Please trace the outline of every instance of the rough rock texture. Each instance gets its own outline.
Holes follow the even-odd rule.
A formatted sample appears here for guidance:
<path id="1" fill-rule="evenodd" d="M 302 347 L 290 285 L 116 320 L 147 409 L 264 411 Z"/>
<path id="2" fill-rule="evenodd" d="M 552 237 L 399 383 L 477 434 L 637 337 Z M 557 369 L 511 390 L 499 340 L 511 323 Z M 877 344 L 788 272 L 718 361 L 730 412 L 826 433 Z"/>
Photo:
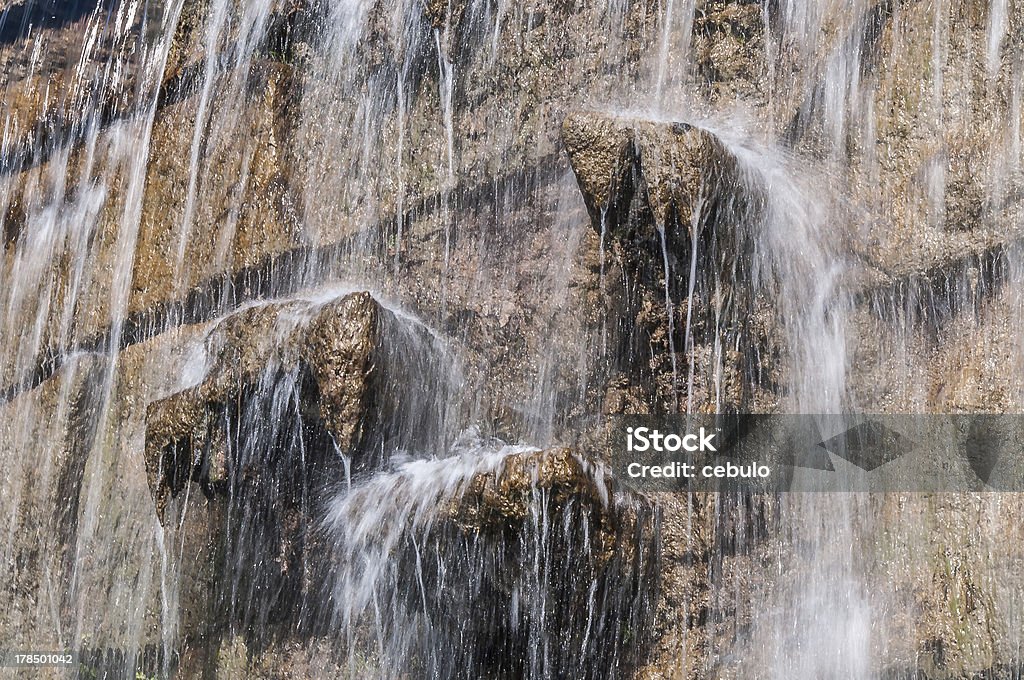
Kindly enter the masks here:
<path id="1" fill-rule="evenodd" d="M 832 178 L 832 185 L 858 203 L 841 208 L 846 220 L 830 227 L 843 232 L 851 256 L 844 282 L 863 303 L 851 312 L 849 376 L 853 409 L 899 412 L 1019 412 L 1019 344 L 1012 336 L 1019 310 L 1017 241 L 1019 236 L 1019 144 L 1007 154 L 1006 139 L 1019 139 L 1022 121 L 1007 63 L 1019 46 L 1018 9 L 1010 9 L 1004 46 L 986 64 L 985 45 L 991 46 L 992 18 L 981 3 L 947 9 L 914 2 L 877 4 L 847 24 L 846 9 L 807 19 L 822 22 L 821 56 L 801 54 L 800 32 L 778 38 L 774 79 L 811 64 L 804 77 L 809 95 L 803 101 L 800 87 L 765 103 L 762 74 L 742 49 L 742 35 L 762 41 L 754 7 L 740 3 L 711 3 L 694 21 L 696 59 L 714 89 L 738 95 L 746 104 L 796 112 L 789 131 L 796 144 L 834 169 L 849 161 L 852 176 Z M 864 583 L 890 585 L 867 599 L 890 614 L 875 619 L 885 630 L 872 637 L 871 654 L 891 673 L 931 677 L 1012 676 L 1021 660 L 1010 648 L 1019 638 L 1019 618 L 1006 608 L 1021 600 L 1019 575 L 996 586 L 970 567 L 995 561 L 989 547 L 975 546 L 969 559 L 948 535 L 967 535 L 961 522 L 978 522 L 987 534 L 1013 534 L 1013 528 L 968 496 L 936 500 L 892 494 L 858 510 L 858 545 L 865 546 Z M 808 530 L 798 518 L 776 525 L 790 503 L 763 501 L 769 521 L 762 522 L 752 507 L 738 513 L 736 525 L 715 524 L 728 515 L 714 499 L 659 499 L 666 516 L 665 582 L 662 661 L 645 670 L 649 677 L 753 677 L 778 659 L 710 662 L 731 650 L 763 644 L 749 628 L 760 610 L 800 616 L 799 584 L 822 580 L 782 530 Z M 608 229 L 633 201 L 622 180 L 644 170 L 626 125 L 608 116 L 568 117 L 563 131 L 566 147 L 596 229 Z M 605 405 L 611 413 L 643 413 L 667 407 L 624 375 L 609 382 Z M 843 44 L 861 49 L 860 77 L 878 81 L 862 95 L 842 81 Z M 744 554 L 723 556 L 719 542 L 745 527 L 760 534 Z M 699 186 L 700 160 L 664 165 L 682 186 Z M 928 539 L 892 536 L 915 524 L 944 528 Z M 729 588 L 730 571 L 740 574 L 734 602 L 710 601 Z M 775 582 L 764 575 L 783 563 L 793 577 Z M 1019 506 L 1018 494 L 991 499 L 996 507 Z M 624 313 L 636 328 L 643 317 L 627 306 Z M 750 390 L 752 374 L 740 372 L 737 381 Z M 759 409 L 775 401 L 767 395 L 754 402 Z M 666 334 L 654 324 L 650 344 Z M 669 531 L 684 516 L 687 529 Z M 662 138 L 661 149 L 672 150 L 675 142 Z M 846 106 L 845 118 L 827 106 Z M 712 54 L 721 60 L 719 66 L 706 66 Z M 658 312 L 657 299 L 642 307 Z M 671 370 L 664 360 L 653 373 Z M 875 101 L 859 109 L 860 96 Z M 609 264 L 609 278 L 620 274 Z M 602 245 L 614 254 L 615 242 Z M 670 349 L 664 340 L 656 352 Z"/>
<path id="2" fill-rule="evenodd" d="M 465 555 L 473 556 L 464 567 L 469 584 L 451 583 L 446 592 L 430 594 L 441 606 L 435 616 L 458 633 L 450 639 L 474 641 L 469 650 L 457 652 L 474 659 L 470 667 L 502 676 L 527 674 L 530 668 L 512 654 L 491 656 L 491 649 L 514 650 L 547 638 L 528 637 L 531 630 L 553 635 L 564 644 L 550 648 L 549 668 L 572 669 L 580 677 L 604 678 L 612 667 L 633 668 L 646 654 L 659 579 L 659 517 L 648 500 L 622 489 L 603 468 L 566 449 L 509 454 L 494 471 L 476 474 L 441 510 L 430 531 L 450 537 L 438 543 L 442 563 L 461 565 Z M 465 612 L 478 610 L 478 617 L 465 617 Z M 527 582 L 533 592 L 518 591 Z M 535 602 L 544 602 L 546 607 L 538 612 Z M 435 578 L 426 566 L 428 583 Z"/>
<path id="3" fill-rule="evenodd" d="M 303 408 L 315 408 L 324 427 L 330 434 L 339 451 L 349 455 L 357 451 L 372 398 L 370 385 L 374 356 L 379 340 L 379 306 L 367 292 L 351 294 L 318 310 L 303 324 L 289 324 L 288 312 L 303 313 L 302 305 L 261 305 L 231 316 L 216 329 L 222 343 L 201 383 L 148 406 L 146 445 L 146 464 L 159 515 L 163 516 L 169 493 L 176 496 L 192 478 L 207 484 L 225 481 L 232 473 L 224 468 L 238 462 L 225 459 L 227 442 L 221 414 L 230 403 L 242 399 L 244 392 L 281 374 L 308 369 L 316 389 L 300 397 L 312 401 Z"/>
<path id="4" fill-rule="evenodd" d="M 641 283 L 641 290 L 623 291 L 607 286 L 612 305 L 628 320 L 626 344 L 649 343 L 656 358 L 653 373 L 665 376 L 665 366 L 672 366 L 671 383 L 654 389 L 654 398 L 670 411 L 679 409 L 680 375 L 692 376 L 689 404 L 706 411 L 749 410 L 761 399 L 756 393 L 757 382 L 749 379 L 752 369 L 742 354 L 767 343 L 764 312 L 757 308 L 753 292 L 754 242 L 758 239 L 765 200 L 763 187 L 748 178 L 740 160 L 710 131 L 690 124 L 656 122 L 590 113 L 572 113 L 563 121 L 562 133 L 568 156 L 602 245 L 614 263 L 608 266 L 613 282 L 620 277 Z M 631 383 L 652 381 L 620 375 L 605 395 L 605 412 L 620 412 L 623 390 L 629 391 Z M 713 347 L 722 336 L 743 338 L 724 342 L 730 349 L 718 357 Z M 678 351 L 692 338 L 697 346 L 684 353 Z M 691 288 L 691 266 L 696 276 Z M 674 323 L 665 325 L 669 313 Z"/>
<path id="5" fill-rule="evenodd" d="M 596 507 L 597 516 L 593 519 L 597 546 L 592 557 L 600 562 L 610 559 L 612 546 L 615 541 L 616 519 L 607 515 L 612 483 L 611 477 L 602 478 L 600 467 L 595 475 L 593 464 L 585 461 L 568 449 L 555 450 L 510 456 L 504 460 L 499 471 L 492 473 L 481 473 L 475 476 L 461 497 L 455 500 L 447 513 L 455 521 L 469 531 L 498 530 L 521 523 L 531 515 L 534 496 L 539 489 L 550 493 L 549 500 L 556 506 L 566 505 L 571 499 Z"/>
<path id="6" fill-rule="evenodd" d="M 269 256 L 296 247 L 300 242 L 294 202 L 287 180 L 289 113 L 294 95 L 291 67 L 265 59 L 253 65 L 249 80 L 231 94 L 223 93 L 204 107 L 195 96 L 162 109 L 154 124 L 152 145 L 161 151 L 148 166 L 129 307 L 133 312 L 182 295 L 213 276 L 258 265 Z M 194 127 L 212 125 L 202 149 L 206 160 L 202 176 L 193 177 L 193 154 L 197 152 Z M 233 113 L 230 121 L 219 121 L 220 107 L 229 103 Z M 239 99 L 249 102 L 242 113 L 235 108 Z M 216 223 L 219 230 L 204 227 Z M 239 137 L 249 141 L 239 146 Z M 208 118 L 196 118 L 202 111 Z"/>
<path id="7" fill-rule="evenodd" d="M 642 206 L 634 209 L 651 211 L 655 224 L 666 228 L 682 226 L 687 232 L 703 224 L 707 217 L 694 211 L 711 210 L 715 199 L 727 196 L 734 201 L 757 201 L 753 196 L 736 196 L 746 188 L 737 177 L 741 170 L 735 157 L 714 134 L 697 126 L 682 122 L 663 123 L 598 114 L 574 112 L 567 116 L 562 127 L 563 142 L 595 225 L 599 230 L 604 219 L 609 229 L 625 228 L 625 214 L 632 200 L 639 200 Z"/>
<path id="8" fill-rule="evenodd" d="M 327 552 L 316 529 L 320 504 L 344 475 L 342 456 L 358 459 L 376 398 L 375 372 L 379 370 L 384 312 L 367 292 L 356 292 L 324 304 L 298 301 L 257 305 L 231 315 L 214 326 L 205 339 L 197 384 L 152 403 L 146 409 L 146 469 L 159 520 L 176 536 L 182 556 L 178 593 L 180 649 L 179 674 L 210 673 L 222 663 L 221 639 L 229 630 L 242 635 L 242 644 L 261 651 L 284 635 L 308 636 L 323 626 L 325 602 L 323 574 Z"/>
<path id="9" fill-rule="evenodd" d="M 325 317 L 303 337 L 260 345 L 277 312 L 241 311 L 218 370 L 219 379 L 185 387 L 197 325 L 242 303 L 326 279 L 371 280 L 466 351 L 466 376 L 460 385 L 484 429 L 514 440 L 571 441 L 593 414 L 679 411 L 684 385 L 695 407 L 767 410 L 784 407 L 788 387 L 773 317 L 737 304 L 744 325 L 707 323 L 725 300 L 744 300 L 741 289 L 689 309 L 679 282 L 662 273 L 688 271 L 687 246 L 696 186 L 715 183 L 720 144 L 695 122 L 708 120 L 771 148 L 814 181 L 807 192 L 828 209 L 827 226 L 848 236 L 847 402 L 861 411 L 1020 411 L 1019 258 L 1022 3 L 900 1 L 760 3 L 716 0 L 685 2 L 530 2 L 328 3 L 368 11 L 357 37 L 308 28 L 358 25 L 363 16 L 324 15 L 319 3 L 230 3 L 225 33 L 206 45 L 208 2 L 185 2 L 164 71 L 145 81 L 160 88 L 151 134 L 132 69 L 138 45 L 106 41 L 80 70 L 80 46 L 107 14 L 56 24 L 3 46 L 5 139 L 0 195 L 3 252 L 0 269 L 4 465 L 5 562 L 15 594 L 3 619 L 4 640 L 49 648 L 55 619 L 88 644 L 130 650 L 163 645 L 178 611 L 162 611 L 163 582 L 175 583 L 176 553 L 160 553 L 145 466 L 148 403 L 152 442 L 193 441 L 210 445 L 194 485 L 194 445 L 181 475 L 154 484 L 192 492 L 179 509 L 210 520 L 164 542 L 197 559 L 195 583 L 215 583 L 223 515 L 215 506 L 230 478 L 226 444 L 212 415 L 248 403 L 244 389 L 274 362 L 293 367 L 308 359 L 307 412 L 340 442 L 359 439 L 353 415 L 367 388 L 359 379 L 365 327 Z M 826 577 L 814 567 L 832 543 L 857 545 L 857 568 L 875 592 L 877 671 L 936 678 L 996 674 L 1020 664 L 1019 496 L 909 498 L 896 494 L 850 510 L 837 498 L 834 527 L 862 526 L 840 540 L 812 532 L 823 507 L 763 499 L 729 506 L 714 498 L 661 498 L 664 578 L 649 677 L 748 677 L 780 660 L 751 657 L 755 667 L 737 667 L 736 655 L 751 649 L 806 650 L 816 639 L 776 639 L 755 620 L 814 631 L 814 611 L 843 609 L 831 601 L 800 600 Z M 182 620 L 196 664 L 242 674 L 257 666 L 308 676 L 309 654 L 238 634 L 212 656 L 200 638 L 219 636 L 215 592 L 182 597 Z M 521 519 L 522 484 L 483 479 L 478 484 L 487 500 L 459 521 L 507 524 Z M 88 400 L 100 413 L 80 417 L 77 378 L 68 377 L 75 349 L 100 352 L 107 362 Z M 552 489 L 593 503 L 593 488 L 576 484 L 574 466 L 557 456 Z M 260 22 L 244 8 L 268 9 L 266 33 L 247 44 L 243 30 Z M 267 563 L 289 565 L 306 549 L 288 545 Z M 84 452 L 80 428 L 96 417 L 96 444 Z M 692 319 L 693 347 L 666 319 Z M 639 224 L 646 230 L 640 242 L 608 237 Z M 628 182 L 643 189 L 636 200 L 613 200 Z M 71 554 L 78 568 L 74 589 L 61 577 Z M 665 259 L 657 225 L 683 227 L 668 235 Z M 830 677 L 819 668 L 797 668 L 797 677 Z M 630 109 L 624 117 L 567 114 Z M 95 110 L 98 135 L 77 116 Z M 107 73 L 127 75 L 123 83 L 100 82 Z M 63 528 L 43 538 L 37 526 Z"/>
<path id="10" fill-rule="evenodd" d="M 19 493 L 7 496 L 3 507 L 19 519 L 10 529 L 16 540 L 5 544 L 2 559 L 4 594 L 0 617 L 6 624 L 0 634 L 0 644 L 11 647 L 40 644 L 60 645 L 53 631 L 46 632 L 46 622 L 54 615 L 68 616 L 74 607 L 72 595 L 66 586 L 77 564 L 76 545 L 82 507 L 83 478 L 99 433 L 99 413 L 94 403 L 103 372 L 102 362 L 98 358 L 86 356 L 79 359 L 64 369 L 59 378 L 27 397 L 55 416 L 52 420 L 25 422 L 22 414 L 27 412 L 24 403 L 6 405 L 1 409 L 0 448 L 7 462 L 4 475 L 9 488 L 19 488 Z"/>
<path id="11" fill-rule="evenodd" d="M 369 403 L 370 375 L 374 368 L 374 352 L 377 341 L 379 309 L 367 292 L 344 299 L 320 312 L 310 323 L 304 345 L 304 353 L 318 387 L 321 416 L 341 451 L 355 450 L 359 443 L 364 412 Z"/>

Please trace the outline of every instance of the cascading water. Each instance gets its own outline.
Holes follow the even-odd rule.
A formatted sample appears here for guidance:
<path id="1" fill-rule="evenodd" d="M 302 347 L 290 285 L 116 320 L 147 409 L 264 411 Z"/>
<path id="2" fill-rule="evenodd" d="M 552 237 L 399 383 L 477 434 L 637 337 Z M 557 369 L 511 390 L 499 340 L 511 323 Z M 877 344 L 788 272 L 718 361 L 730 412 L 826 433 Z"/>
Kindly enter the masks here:
<path id="1" fill-rule="evenodd" d="M 623 644 L 623 630 L 643 625 L 656 562 L 644 535 L 637 533 L 620 542 L 609 537 L 609 526 L 593 518 L 606 512 L 614 522 L 634 521 L 648 509 L 625 505 L 606 485 L 603 473 L 567 456 L 469 439 L 457 446 L 455 455 L 441 460 L 404 462 L 397 470 L 341 494 L 331 507 L 326 523 L 337 546 L 333 593 L 352 673 L 393 677 L 409 672 L 426 677 L 548 677 L 567 672 L 577 677 L 616 677 L 635 663 L 635 645 Z M 579 466 L 591 482 L 586 496 L 559 508 L 554 499 L 562 491 L 538 479 L 542 466 Z M 473 500 L 482 485 L 507 503 L 525 503 L 523 508 L 488 506 L 492 501 Z M 510 487 L 500 478 L 518 467 L 527 476 Z"/>
<path id="2" fill-rule="evenodd" d="M 636 493 L 612 477 L 605 431 L 619 414 L 1014 412 L 1021 409 L 1020 304 L 1022 9 L 1004 0 L 556 2 L 361 0 L 14 0 L 0 3 L 0 50 L 5 92 L 0 147 L 0 449 L 0 649 L 81 651 L 79 676 L 570 677 L 1021 677 L 1024 588 L 1019 572 L 1019 495 Z"/>

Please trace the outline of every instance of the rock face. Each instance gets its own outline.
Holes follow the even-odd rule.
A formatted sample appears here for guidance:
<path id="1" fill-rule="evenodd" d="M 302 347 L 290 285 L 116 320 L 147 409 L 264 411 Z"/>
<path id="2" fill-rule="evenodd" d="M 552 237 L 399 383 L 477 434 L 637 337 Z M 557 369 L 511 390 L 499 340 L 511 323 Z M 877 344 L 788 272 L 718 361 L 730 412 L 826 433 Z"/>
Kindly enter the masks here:
<path id="1" fill-rule="evenodd" d="M 533 675 L 540 669 L 536 661 L 509 662 L 517 655 L 507 653 L 501 667 L 485 660 L 480 650 L 526 650 L 539 643 L 550 648 L 547 667 L 572 672 L 576 677 L 607 678 L 610 669 L 635 667 L 646 655 L 651 639 L 642 631 L 650 631 L 659 584 L 659 521 L 656 510 L 646 499 L 622 491 L 602 468 L 563 449 L 508 456 L 497 470 L 476 474 L 442 515 L 455 526 L 449 529 L 464 537 L 455 546 L 485 538 L 490 551 L 481 593 L 445 594 L 453 614 L 476 601 L 500 601 L 495 613 L 471 624 L 474 653 L 479 655 L 469 668 L 490 669 L 505 677 Z M 546 546 L 541 557 L 530 546 L 538 537 Z M 542 592 L 528 594 L 519 590 L 524 583 L 532 584 Z M 515 619 L 535 620 L 516 631 Z M 451 620 L 456 629 L 463 629 L 465 621 Z"/>
<path id="2" fill-rule="evenodd" d="M 613 261 L 612 274 L 641 284 L 625 294 L 613 290 L 613 304 L 627 320 L 624 347 L 656 345 L 654 366 L 623 366 L 625 384 L 657 382 L 635 376 L 651 370 L 664 375 L 666 366 L 674 366 L 672 383 L 647 396 L 671 411 L 679 408 L 679 374 L 694 375 L 697 387 L 686 401 L 708 411 L 750 410 L 756 398 L 749 385 L 756 370 L 742 354 L 769 342 L 754 295 L 755 244 L 761 236 L 766 201 L 764 188 L 720 139 L 706 129 L 685 123 L 665 123 L 587 113 L 568 114 L 562 126 L 563 140 L 595 229 Z M 612 408 L 630 388 L 620 383 L 611 387 L 605 402 Z M 711 347 L 719 343 L 747 349 L 716 356 Z M 620 355 L 636 356 L 636 349 L 620 351 Z M 713 389 L 714 382 L 728 386 L 725 390 Z M 713 376 L 731 376 L 724 381 Z"/>
<path id="3" fill-rule="evenodd" d="M 146 417 L 146 468 L 159 519 L 176 530 L 185 559 L 180 573 L 182 671 L 189 673 L 216 668 L 220 637 L 230 630 L 242 636 L 249 647 L 261 648 L 284 630 L 309 635 L 324 617 L 322 583 L 317 576 L 324 568 L 324 549 L 316 535 L 317 507 L 345 475 L 344 458 L 359 460 L 365 428 L 372 427 L 375 380 L 386 314 L 368 293 L 358 291 L 324 305 L 299 302 L 259 305 L 227 317 L 206 338 L 206 365 L 189 367 L 203 371 L 199 383 L 149 405 Z"/>
<path id="4" fill-rule="evenodd" d="M 649 215 L 655 225 L 671 230 L 680 229 L 688 233 L 709 228 L 707 222 L 720 202 L 749 203 L 748 211 L 757 210 L 759 190 L 741 179 L 742 168 L 733 153 L 711 132 L 686 122 L 665 123 L 588 113 L 570 113 L 563 122 L 562 135 L 569 159 L 596 228 L 604 226 L 613 232 L 627 228 L 631 211 Z"/>
<path id="5" fill-rule="evenodd" d="M 430 508 L 450 557 L 471 547 L 487 569 L 441 593 L 433 606 L 449 658 L 509 677 L 544 676 L 529 652 L 548 648 L 565 676 L 643 673 L 648 677 L 883 676 L 935 678 L 1012 675 L 1021 664 L 1020 497 L 777 498 L 665 497 L 613 506 L 585 460 L 552 447 L 565 444 L 589 457 L 594 414 L 781 410 L 806 402 L 864 411 L 1021 411 L 1021 163 L 1024 2 L 750 2 L 746 0 L 567 2 L 187 1 L 180 3 L 0 2 L 5 132 L 0 148 L 0 464 L 1 560 L 11 595 L 0 608 L 0 647 L 80 645 L 119 653 L 124 669 L 86 668 L 97 675 L 172 674 L 176 660 L 145 666 L 143 650 L 180 650 L 180 677 L 223 673 L 309 676 L 344 672 L 310 660 L 324 643 L 320 558 L 328 553 L 309 518 L 329 499 L 328 482 L 378 476 L 390 452 L 439 457 L 463 427 L 545 448 L 470 477 L 463 494 Z M 353 280 L 430 323 L 411 326 L 364 295 L 313 305 L 296 291 Z M 649 658 L 631 658 L 624 640 L 654 634 Z M 407 546 L 400 565 L 438 553 Z M 655 551 L 663 583 L 648 591 Z M 536 646 L 542 628 L 570 631 Z M 486 616 L 498 604 L 519 623 Z M 590 618 L 592 585 L 604 616 Z M 537 537 L 551 541 L 543 554 L 528 552 Z M 448 342 L 464 362 L 439 359 Z M 374 671 L 372 653 L 353 672 Z M 832 390 L 833 401 L 799 398 Z"/>
<path id="6" fill-rule="evenodd" d="M 0 407 L 0 453 L 6 462 L 5 478 L 24 490 L 24 495 L 14 498 L 15 520 L 9 529 L 16 540 L 6 544 L 2 569 L 5 596 L 0 607 L 0 619 L 13 628 L 4 630 L 5 645 L 56 644 L 55 633 L 43 631 L 47 610 L 66 616 L 74 609 L 74 597 L 67 585 L 79 562 L 76 552 L 83 508 L 82 494 L 88 483 L 84 478 L 90 456 L 100 437 L 99 413 L 93 404 L 102 383 L 103 365 L 97 357 L 79 357 L 64 367 L 61 376 L 26 397 L 40 404 L 40 409 L 55 414 L 55 419 L 26 423 L 18 414 L 24 412 L 24 405 L 7 404 Z"/>

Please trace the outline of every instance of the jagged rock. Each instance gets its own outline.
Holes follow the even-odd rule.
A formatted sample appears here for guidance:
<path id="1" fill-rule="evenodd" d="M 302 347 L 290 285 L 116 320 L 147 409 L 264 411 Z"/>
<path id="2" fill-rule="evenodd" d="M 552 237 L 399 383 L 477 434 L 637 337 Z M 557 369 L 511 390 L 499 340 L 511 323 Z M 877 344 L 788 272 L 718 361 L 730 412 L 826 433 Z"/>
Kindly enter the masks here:
<path id="1" fill-rule="evenodd" d="M 749 281 L 754 249 L 765 208 L 765 190 L 727 146 L 708 130 L 684 123 L 669 123 L 576 112 L 563 120 L 562 137 L 593 223 L 623 274 L 606 277 L 615 283 L 623 278 L 640 283 L 636 290 L 610 291 L 608 303 L 624 321 L 625 343 L 652 348 L 643 352 L 625 351 L 625 355 L 649 357 L 643 365 L 622 366 L 628 384 L 647 384 L 657 408 L 678 409 L 679 371 L 693 374 L 691 400 L 698 410 L 734 410 L 751 401 L 755 390 L 744 389 L 742 377 L 755 370 L 740 351 L 723 353 L 709 350 L 722 334 L 733 336 L 722 345 L 744 347 L 768 342 Z M 606 395 L 608 409 L 619 405 L 618 391 Z M 681 357 L 677 354 L 689 338 L 696 346 Z M 705 389 L 704 385 L 721 385 L 726 375 L 725 390 Z"/>
<path id="2" fill-rule="evenodd" d="M 591 113 L 571 113 L 563 122 L 562 137 L 592 219 L 599 229 L 603 218 L 607 227 L 613 230 L 624 226 L 631 204 L 637 199 L 641 211 L 649 212 L 656 224 L 666 227 L 683 224 L 687 231 L 707 217 L 719 198 L 744 201 L 757 200 L 756 191 L 743 181 L 738 160 L 715 135 L 705 129 L 682 122 L 667 123 L 617 117 Z"/>
<path id="3" fill-rule="evenodd" d="M 623 172 L 633 159 L 630 131 L 625 123 L 614 118 L 591 114 L 571 114 L 563 120 L 562 136 L 571 163 L 592 218 L 607 210 L 622 179 Z"/>
<path id="4" fill-rule="evenodd" d="M 361 433 L 360 426 L 367 403 L 373 352 L 378 339 L 379 309 L 368 293 L 359 293 L 327 308 L 311 321 L 304 339 L 304 352 L 318 386 L 321 416 L 341 450 L 351 450 L 356 446 Z"/>
<path id="5" fill-rule="evenodd" d="M 566 448 L 513 455 L 507 458 L 499 470 L 475 475 L 463 494 L 450 509 L 450 517 L 466 529 L 477 531 L 513 526 L 525 520 L 531 512 L 531 505 L 538 490 L 547 491 L 551 503 L 562 505 L 574 499 L 598 510 L 592 517 L 597 527 L 597 543 L 603 547 L 608 543 L 614 543 L 614 530 L 609 503 L 612 483 L 611 477 Z M 594 551 L 599 559 L 608 557 L 607 553 L 603 549 Z"/>
<path id="6" fill-rule="evenodd" d="M 237 461 L 225 460 L 223 422 L 226 413 L 264 380 L 264 391 L 277 374 L 307 370 L 314 386 L 298 380 L 303 407 L 315 411 L 312 417 L 322 424 L 340 451 L 349 452 L 359 445 L 366 409 L 371 397 L 370 377 L 373 369 L 373 356 L 379 341 L 379 307 L 368 292 L 352 293 L 317 310 L 307 323 L 288 323 L 288 314 L 302 314 L 305 306 L 294 302 L 253 307 L 228 318 L 215 333 L 222 344 L 203 382 L 149 405 L 147 415 L 145 460 L 150 486 L 162 518 L 169 496 L 177 495 L 191 479 L 210 487 L 227 477 L 224 468 Z"/>

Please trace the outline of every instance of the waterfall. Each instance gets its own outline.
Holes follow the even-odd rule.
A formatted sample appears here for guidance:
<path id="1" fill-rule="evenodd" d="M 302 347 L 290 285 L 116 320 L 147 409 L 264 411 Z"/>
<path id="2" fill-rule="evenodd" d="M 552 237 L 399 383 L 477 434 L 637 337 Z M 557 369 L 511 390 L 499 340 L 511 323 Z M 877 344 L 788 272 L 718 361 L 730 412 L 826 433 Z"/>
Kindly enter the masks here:
<path id="1" fill-rule="evenodd" d="M 688 0 L 513 3 L 503 0 L 10 0 L 0 3 L 0 247 L 0 584 L 0 652 L 74 650 L 80 677 L 752 677 L 1021 677 L 1020 495 L 976 479 L 957 494 L 648 491 L 624 485 L 613 470 L 619 419 L 802 413 L 831 428 L 840 414 L 1019 413 L 1022 407 L 1022 93 L 1024 13 L 1008 0 Z M 832 451 L 837 476 L 863 470 Z M 819 479 L 823 469 L 794 469 L 794 480 Z M 1012 455 L 992 463 L 1016 471 Z"/>

